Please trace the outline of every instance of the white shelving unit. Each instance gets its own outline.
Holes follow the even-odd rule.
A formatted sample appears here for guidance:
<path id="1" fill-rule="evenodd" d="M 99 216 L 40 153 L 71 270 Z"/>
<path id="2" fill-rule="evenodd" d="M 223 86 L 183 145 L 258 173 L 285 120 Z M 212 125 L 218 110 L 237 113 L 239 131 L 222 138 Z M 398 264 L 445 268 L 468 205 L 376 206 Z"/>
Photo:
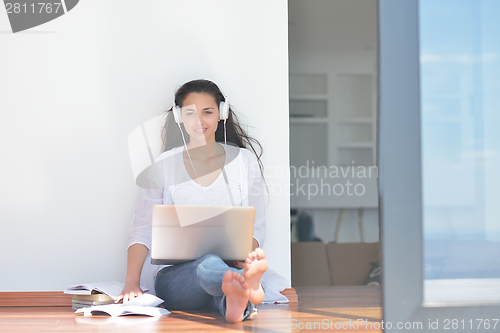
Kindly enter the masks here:
<path id="1" fill-rule="evenodd" d="M 359 178 L 351 173 L 352 168 L 361 166 L 371 171 L 376 162 L 376 76 L 370 73 L 330 73 L 320 74 L 290 74 L 290 164 L 297 169 L 307 165 L 310 175 L 305 179 L 301 175 L 291 174 L 291 208 L 306 209 L 315 216 L 315 226 L 323 231 L 320 238 L 324 241 L 333 241 L 339 218 L 345 214 L 347 220 L 358 223 L 348 223 L 346 227 L 351 235 L 350 241 L 378 241 L 378 195 L 376 170 L 367 178 Z M 301 185 L 308 190 L 333 189 L 328 194 L 312 195 L 301 193 L 295 190 Z M 343 169 L 338 179 L 322 172 L 320 167 Z M 353 190 L 363 188 L 363 195 L 352 195 Z M 363 223 L 361 217 L 365 212 L 368 217 Z M 344 175 L 346 168 L 351 168 Z M 366 228 L 366 239 L 363 231 Z"/>
<path id="2" fill-rule="evenodd" d="M 327 74 L 291 74 L 290 81 L 290 141 L 291 150 L 290 155 L 291 165 L 297 167 L 314 163 L 317 166 L 328 166 L 329 162 L 328 155 L 328 136 L 330 131 L 329 122 L 329 103 L 327 81 Z"/>
<path id="3" fill-rule="evenodd" d="M 336 105 L 336 117 L 335 122 L 337 150 L 337 165 L 370 166 L 374 165 L 376 158 L 376 105 L 374 101 L 375 92 L 374 75 L 370 74 L 354 74 L 346 73 L 337 75 L 338 97 Z"/>
<path id="4" fill-rule="evenodd" d="M 329 78 L 327 73 L 304 73 L 296 74 L 290 73 L 290 108 L 291 166 L 301 167 L 308 160 L 316 166 L 374 166 L 376 159 L 376 99 L 375 76 L 371 74 L 342 73 Z M 336 80 L 333 89 L 328 84 L 329 80 Z"/>
<path id="5" fill-rule="evenodd" d="M 365 232 L 365 241 L 378 241 L 378 192 L 376 175 L 369 178 L 361 178 L 351 173 L 352 167 L 362 166 L 375 169 L 372 173 L 377 173 L 375 165 L 377 160 L 376 143 L 377 134 L 376 93 L 377 61 L 376 2 L 368 1 L 361 6 L 357 1 L 328 1 L 306 5 L 299 1 L 289 1 L 290 24 L 289 28 L 290 108 L 290 163 L 291 167 L 290 206 L 300 211 L 306 210 L 313 215 L 316 235 L 325 241 L 332 241 L 338 216 L 342 215 L 341 241 L 357 242 L 359 235 L 359 209 L 363 210 L 363 225 Z M 357 184 L 358 194 L 363 185 L 367 191 L 361 195 L 349 195 Z M 309 177 L 301 175 L 299 171 L 309 171 Z M 360 21 L 361 7 L 366 15 Z M 341 167 L 350 167 L 349 172 L 341 171 Z M 300 185 L 305 190 L 306 194 L 297 190 Z M 323 166 L 328 169 L 328 175 L 323 174 Z M 309 169 L 303 168 L 309 160 Z M 340 176 L 335 178 L 335 168 Z M 320 193 L 314 195 L 316 188 Z"/>

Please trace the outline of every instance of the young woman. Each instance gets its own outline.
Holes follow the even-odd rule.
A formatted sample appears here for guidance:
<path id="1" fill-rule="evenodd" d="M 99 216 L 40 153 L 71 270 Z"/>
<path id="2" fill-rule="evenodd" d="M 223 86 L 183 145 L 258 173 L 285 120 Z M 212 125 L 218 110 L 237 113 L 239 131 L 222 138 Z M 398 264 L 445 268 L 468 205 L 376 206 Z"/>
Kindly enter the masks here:
<path id="1" fill-rule="evenodd" d="M 143 293 L 140 286 L 144 286 L 164 300 L 166 309 L 188 310 L 209 307 L 218 309 L 228 322 L 239 322 L 248 317 L 256 304 L 260 304 L 264 298 L 264 291 L 259 280 L 268 267 L 264 251 L 260 248 L 265 240 L 264 201 L 262 164 L 253 144 L 257 144 L 262 149 L 259 143 L 244 132 L 225 98 L 217 86 L 209 80 L 194 80 L 184 84 L 175 94 L 174 106 L 168 113 L 162 135 L 165 152 L 157 159 L 161 176 L 156 181 L 158 186 L 142 190 L 132 221 L 129 236 L 126 284 L 117 300 L 127 301 Z M 253 250 L 244 262 L 234 263 L 234 267 L 229 267 L 219 257 L 209 254 L 192 262 L 170 266 L 151 265 L 151 224 L 152 208 L 155 204 L 174 205 L 235 205 L 254 206 L 256 210 L 254 229 Z M 221 121 L 219 107 L 227 109 Z"/>

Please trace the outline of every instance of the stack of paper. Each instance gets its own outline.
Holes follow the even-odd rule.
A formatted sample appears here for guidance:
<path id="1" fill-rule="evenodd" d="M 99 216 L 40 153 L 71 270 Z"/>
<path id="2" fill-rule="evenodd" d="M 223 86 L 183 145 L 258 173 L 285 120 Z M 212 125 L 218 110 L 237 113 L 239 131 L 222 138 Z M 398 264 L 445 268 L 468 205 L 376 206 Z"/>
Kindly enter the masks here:
<path id="1" fill-rule="evenodd" d="M 76 313 L 83 313 L 85 317 L 89 316 L 106 314 L 115 317 L 129 315 L 143 315 L 157 317 L 171 313 L 167 309 L 156 307 L 163 302 L 163 300 L 151 294 L 144 294 L 122 304 L 113 304 L 97 306 L 93 306 L 88 308 L 77 309 Z"/>
<path id="2" fill-rule="evenodd" d="M 144 294 L 122 304 L 114 304 L 114 300 L 120 295 L 124 287 L 123 283 L 112 281 L 110 282 L 88 283 L 72 286 L 66 289 L 64 293 L 74 295 L 72 301 L 74 310 L 77 310 L 76 313 L 82 313 L 86 316 L 90 316 L 100 314 L 107 314 L 112 316 L 135 315 L 145 315 L 155 317 L 168 314 L 168 310 L 156 307 L 162 303 L 163 300 L 151 294 Z M 140 287 L 144 291 L 149 291 L 142 287 Z"/>

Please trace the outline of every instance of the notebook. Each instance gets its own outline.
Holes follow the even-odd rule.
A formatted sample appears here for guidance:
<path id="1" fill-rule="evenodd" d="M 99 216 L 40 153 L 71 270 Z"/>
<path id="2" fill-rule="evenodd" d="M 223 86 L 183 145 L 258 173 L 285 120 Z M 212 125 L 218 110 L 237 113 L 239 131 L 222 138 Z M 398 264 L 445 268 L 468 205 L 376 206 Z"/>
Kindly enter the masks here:
<path id="1" fill-rule="evenodd" d="M 153 209 L 152 224 L 152 242 L 151 253 L 152 263 L 157 265 L 178 264 L 198 259 L 207 254 L 213 254 L 217 255 L 227 262 L 245 260 L 252 249 L 252 244 L 255 215 L 255 207 L 249 206 L 204 206 L 182 205 L 155 205 Z"/>

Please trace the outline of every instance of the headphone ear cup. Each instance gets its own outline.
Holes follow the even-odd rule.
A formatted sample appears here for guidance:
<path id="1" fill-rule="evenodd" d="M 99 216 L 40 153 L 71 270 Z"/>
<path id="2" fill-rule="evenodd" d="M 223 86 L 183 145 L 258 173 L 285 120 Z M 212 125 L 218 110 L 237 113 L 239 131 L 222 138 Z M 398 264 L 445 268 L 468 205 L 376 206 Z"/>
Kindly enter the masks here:
<path id="1" fill-rule="evenodd" d="M 219 107 L 219 117 L 221 120 L 225 120 L 228 118 L 229 114 L 229 105 L 227 97 L 225 97 L 226 101 L 221 101 Z"/>
<path id="2" fill-rule="evenodd" d="M 175 122 L 178 124 L 182 123 L 181 110 L 181 108 L 177 106 L 176 105 L 174 100 L 172 110 L 174 117 Z"/>

